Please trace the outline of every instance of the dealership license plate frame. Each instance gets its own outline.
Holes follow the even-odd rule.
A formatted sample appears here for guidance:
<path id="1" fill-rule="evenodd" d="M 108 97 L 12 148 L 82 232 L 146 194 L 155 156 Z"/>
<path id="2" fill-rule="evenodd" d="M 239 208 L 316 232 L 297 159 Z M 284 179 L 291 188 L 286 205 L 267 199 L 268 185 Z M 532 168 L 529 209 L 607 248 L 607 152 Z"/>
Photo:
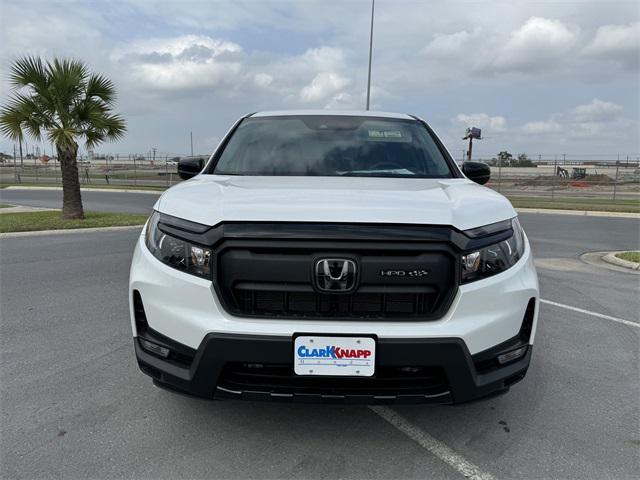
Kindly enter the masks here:
<path id="1" fill-rule="evenodd" d="M 375 377 L 376 370 L 377 338 L 373 335 L 352 335 L 336 334 L 332 335 L 299 333 L 293 336 L 293 355 L 294 373 L 299 376 L 340 377 Z M 301 357 L 298 353 L 299 348 L 304 345 L 308 348 L 315 343 L 316 348 L 325 348 L 330 345 L 351 350 L 371 350 L 370 358 L 347 358 L 337 359 L 326 357 Z"/>

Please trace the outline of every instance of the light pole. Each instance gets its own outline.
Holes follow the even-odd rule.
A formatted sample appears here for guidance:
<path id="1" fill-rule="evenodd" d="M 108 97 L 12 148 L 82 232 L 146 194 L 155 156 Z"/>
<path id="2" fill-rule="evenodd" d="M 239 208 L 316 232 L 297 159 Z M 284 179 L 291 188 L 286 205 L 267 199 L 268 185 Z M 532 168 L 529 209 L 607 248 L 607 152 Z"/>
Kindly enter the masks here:
<path id="1" fill-rule="evenodd" d="M 371 78 L 372 56 L 373 29 L 374 20 L 374 16 L 375 0 L 372 0 L 371 17 L 370 34 L 369 51 L 368 74 L 367 90 L 366 99 L 366 110 L 369 110 L 370 104 L 370 94 Z"/>

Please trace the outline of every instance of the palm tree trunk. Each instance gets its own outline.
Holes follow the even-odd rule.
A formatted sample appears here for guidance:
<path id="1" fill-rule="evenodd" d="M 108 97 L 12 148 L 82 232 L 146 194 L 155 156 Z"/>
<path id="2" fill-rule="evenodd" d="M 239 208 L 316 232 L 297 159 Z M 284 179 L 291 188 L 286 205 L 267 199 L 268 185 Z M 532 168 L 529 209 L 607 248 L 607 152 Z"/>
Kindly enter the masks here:
<path id="1" fill-rule="evenodd" d="M 57 145 L 56 148 L 61 167 L 62 176 L 63 198 L 63 218 L 68 219 L 80 219 L 84 218 L 84 214 L 81 196 L 79 177 L 77 163 L 77 145 L 70 147 Z"/>

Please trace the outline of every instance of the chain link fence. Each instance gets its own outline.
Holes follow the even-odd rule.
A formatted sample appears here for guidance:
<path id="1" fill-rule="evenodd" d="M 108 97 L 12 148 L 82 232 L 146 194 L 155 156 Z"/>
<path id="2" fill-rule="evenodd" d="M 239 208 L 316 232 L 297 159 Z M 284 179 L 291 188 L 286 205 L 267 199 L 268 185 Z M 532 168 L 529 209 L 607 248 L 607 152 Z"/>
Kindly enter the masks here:
<path id="1" fill-rule="evenodd" d="M 540 164 L 533 167 L 513 167 L 491 166 L 491 181 L 486 185 L 510 197 L 544 197 L 550 200 L 557 198 L 596 198 L 614 200 L 621 199 L 640 199 L 640 170 L 637 163 L 623 164 L 570 164 L 558 162 L 553 164 Z"/>
<path id="2" fill-rule="evenodd" d="M 488 186 L 510 197 L 532 197 L 550 200 L 565 198 L 597 198 L 603 200 L 619 201 L 640 200 L 640 169 L 638 160 L 624 157 L 620 160 L 616 158 L 597 158 L 575 155 L 554 156 L 531 155 L 525 166 L 513 166 L 514 161 L 501 162 L 493 158 L 480 158 L 473 161 L 483 161 L 491 165 L 491 179 Z M 177 167 L 179 159 L 188 156 L 152 157 L 132 154 L 128 155 L 81 156 L 77 161 L 82 185 L 102 186 L 106 185 L 115 186 L 167 188 L 179 182 Z M 60 164 L 54 159 L 36 158 L 14 159 L 5 157 L 0 164 L 0 184 L 43 185 L 61 184 Z M 206 159 L 209 155 L 193 155 Z"/>
<path id="3" fill-rule="evenodd" d="M 180 179 L 177 174 L 177 167 L 179 159 L 189 157 L 158 157 L 152 159 L 139 155 L 108 155 L 88 158 L 84 156 L 78 158 L 78 168 L 81 185 L 87 185 L 100 186 L 104 185 L 167 188 L 179 182 Z M 40 159 L 28 158 L 21 160 L 6 159 L 0 165 L 0 184 L 43 185 L 54 185 L 61 184 L 61 174 L 60 165 L 54 158 Z M 200 155 L 196 157 L 208 158 L 208 156 Z"/>

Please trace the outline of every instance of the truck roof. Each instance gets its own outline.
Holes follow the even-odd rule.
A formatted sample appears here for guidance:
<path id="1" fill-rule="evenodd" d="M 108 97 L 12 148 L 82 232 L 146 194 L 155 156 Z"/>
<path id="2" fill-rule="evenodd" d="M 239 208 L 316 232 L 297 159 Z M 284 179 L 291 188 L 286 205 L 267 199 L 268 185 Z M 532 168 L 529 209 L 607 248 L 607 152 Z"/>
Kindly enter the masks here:
<path id="1" fill-rule="evenodd" d="M 319 110 L 291 110 L 269 111 L 265 111 L 254 113 L 251 117 L 291 116 L 310 115 L 337 116 L 357 116 L 391 118 L 413 120 L 414 118 L 407 114 L 386 112 L 370 111 L 361 111 L 355 110 L 351 111 L 327 110 L 317 109 Z"/>

